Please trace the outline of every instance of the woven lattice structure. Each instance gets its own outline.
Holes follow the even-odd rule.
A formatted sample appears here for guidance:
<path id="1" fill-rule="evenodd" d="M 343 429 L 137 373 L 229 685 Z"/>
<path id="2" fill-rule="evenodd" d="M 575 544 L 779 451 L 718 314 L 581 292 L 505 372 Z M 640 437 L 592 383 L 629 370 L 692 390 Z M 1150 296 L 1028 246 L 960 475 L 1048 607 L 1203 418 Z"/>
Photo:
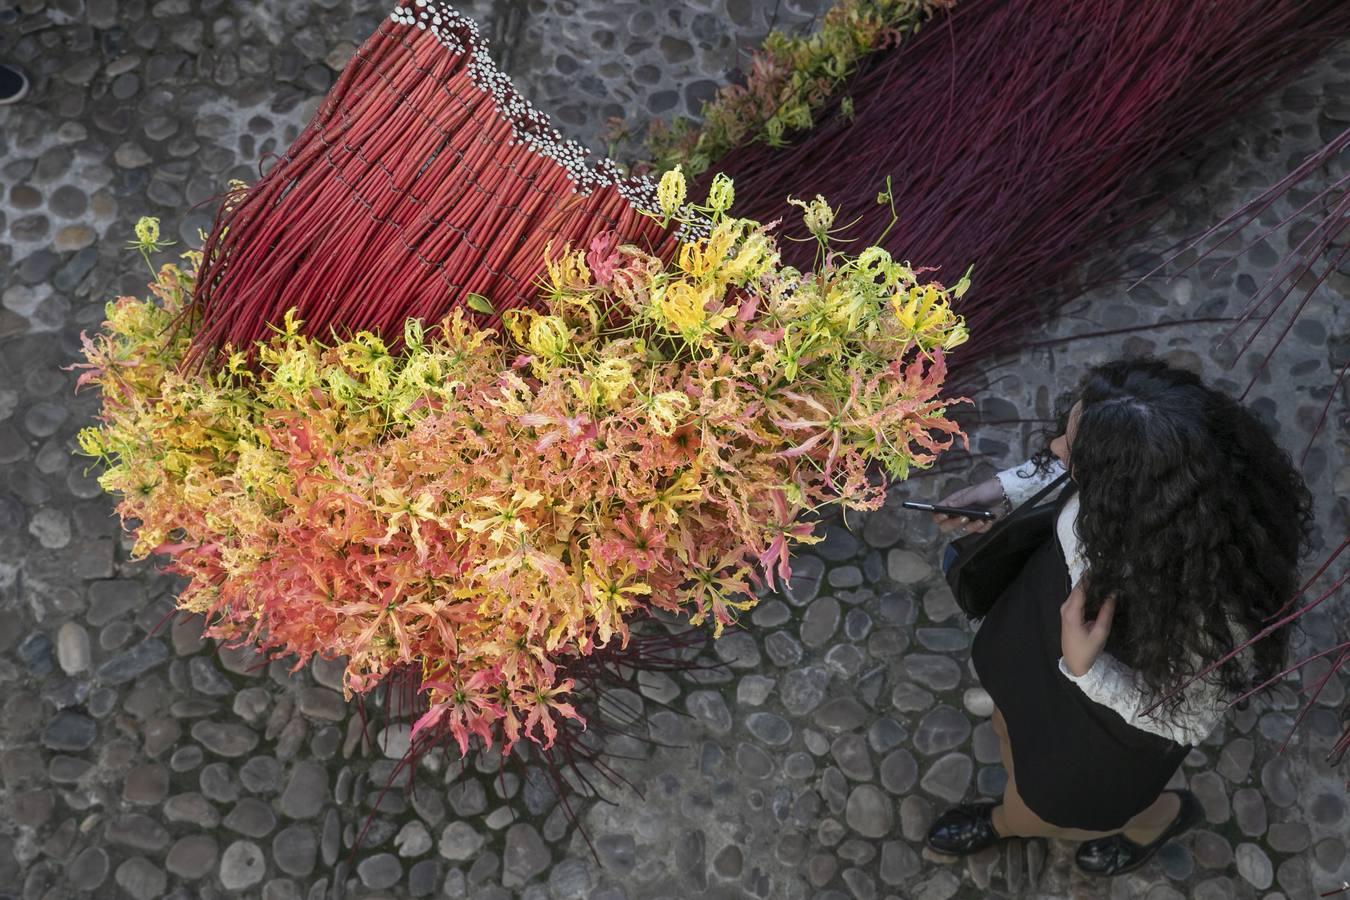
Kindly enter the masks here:
<path id="1" fill-rule="evenodd" d="M 191 321 L 195 359 L 228 343 L 248 349 L 294 306 L 307 334 L 349 336 L 363 329 L 385 335 L 393 350 L 408 316 L 432 322 L 477 294 L 491 302 L 486 324 L 494 324 L 504 309 L 533 303 L 547 250 L 585 243 L 608 232 L 664 255 L 674 244 L 660 223 L 638 211 L 655 209 L 654 187 L 647 179 L 623 178 L 609 159 L 589 162 L 584 148 L 561 137 L 546 117 L 523 99 L 490 59 L 475 22 L 445 5 L 421 1 L 397 9 L 356 53 L 306 129 L 261 181 L 228 195 L 204 248 L 206 256 L 192 303 L 175 327 Z"/>

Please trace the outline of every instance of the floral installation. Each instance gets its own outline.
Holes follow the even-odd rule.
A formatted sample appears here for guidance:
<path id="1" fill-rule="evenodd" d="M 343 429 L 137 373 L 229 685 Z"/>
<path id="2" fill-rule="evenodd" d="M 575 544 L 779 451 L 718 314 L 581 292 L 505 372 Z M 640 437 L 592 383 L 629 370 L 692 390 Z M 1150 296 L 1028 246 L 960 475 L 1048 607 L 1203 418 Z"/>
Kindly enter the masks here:
<path id="1" fill-rule="evenodd" d="M 812 129 L 816 112 L 834 97 L 847 78 L 869 53 L 897 45 L 936 14 L 955 5 L 955 0 L 840 0 L 826 12 L 817 31 L 806 35 L 792 35 L 772 30 L 754 53 L 744 84 L 725 84 L 713 100 L 703 103 L 698 123 L 680 116 L 670 123 L 657 119 L 650 124 L 644 148 L 646 158 L 660 172 L 683 164 L 688 175 L 702 174 L 733 148 L 759 140 L 773 147 L 785 146 L 788 133 Z M 613 143 L 627 136 L 622 119 L 611 120 L 609 138 Z M 844 100 L 845 115 L 851 104 Z"/>
<path id="2" fill-rule="evenodd" d="M 103 332 L 84 341 L 79 386 L 96 383 L 104 394 L 100 424 L 79 432 L 80 451 L 103 462 L 100 486 L 119 495 L 118 515 L 139 522 L 132 557 L 167 553 L 171 570 L 189 578 L 177 606 L 206 616 L 212 638 L 255 641 L 278 656 L 347 656 L 346 693 L 366 693 L 391 671 L 415 667 L 430 706 L 413 730 L 446 729 L 466 753 L 473 735 L 506 751 L 525 738 L 547 749 L 563 719 L 577 719 L 565 663 L 629 638 L 629 622 L 652 610 L 665 610 L 718 633 L 789 576 L 792 548 L 820 540 L 805 517 L 830 503 L 865 511 L 882 505 L 886 480 L 929 466 L 963 434 L 945 412 L 967 398 L 942 398 L 946 353 L 969 337 L 950 303 L 970 285 L 965 276 L 950 290 L 874 245 L 850 256 L 832 248 L 840 229 L 823 197 L 802 204 L 819 250 L 815 272 L 782 266 L 773 227 L 731 215 L 734 185 L 718 175 L 704 205 L 690 203 L 678 168 L 661 178 L 658 218 L 702 223 L 705 235 L 682 242 L 669 262 L 604 233 L 583 247 L 549 248 L 537 309 L 508 310 L 498 331 L 475 324 L 491 315 L 491 297 L 450 313 L 431 329 L 407 319 L 399 355 L 370 331 L 328 344 L 302 334 L 292 310 L 256 350 L 260 370 L 247 369 L 242 348 L 228 347 L 228 364 L 200 375 L 179 372 L 191 335 L 162 336 L 189 298 L 202 257 L 194 250 L 153 271 L 152 298 L 121 297 L 107 303 Z M 136 247 L 147 254 L 162 247 L 154 220 L 141 220 Z"/>

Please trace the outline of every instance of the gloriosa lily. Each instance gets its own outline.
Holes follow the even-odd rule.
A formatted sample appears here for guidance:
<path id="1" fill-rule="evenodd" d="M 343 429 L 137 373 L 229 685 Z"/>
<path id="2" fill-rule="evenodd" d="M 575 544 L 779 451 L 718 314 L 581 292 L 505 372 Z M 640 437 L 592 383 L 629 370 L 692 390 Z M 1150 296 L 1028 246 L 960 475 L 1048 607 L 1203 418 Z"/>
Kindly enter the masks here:
<path id="1" fill-rule="evenodd" d="M 858 510 L 879 506 L 885 489 L 868 478 L 868 464 L 880 463 L 897 476 L 930 464 L 962 434 L 945 413 L 964 398 L 941 398 L 946 351 L 966 338 L 947 291 L 875 247 L 854 258 L 828 251 L 818 273 L 781 267 L 772 228 L 725 214 L 734 191 L 724 179 L 707 207 L 690 207 L 678 177 L 662 190 L 672 218 L 689 208 L 714 210 L 710 229 L 680 246 L 672 263 L 604 234 L 584 248 L 550 247 L 542 266 L 539 309 L 504 312 L 502 334 L 476 327 L 457 310 L 432 327 L 410 320 L 397 356 L 379 335 L 363 332 L 329 347 L 305 335 L 290 311 L 269 341 L 253 349 L 261 371 L 250 371 L 237 348 L 209 378 L 187 379 L 176 372 L 191 336 L 162 340 L 167 326 L 185 307 L 195 271 L 162 266 L 151 289 L 159 302 L 121 298 L 107 305 L 106 334 L 82 338 L 87 359 L 80 381 L 104 390 L 103 425 L 80 432 L 80 449 L 108 464 L 99 484 L 122 495 L 118 512 L 142 522 L 132 557 L 163 551 L 189 580 L 178 605 L 209 617 L 213 637 L 261 641 L 304 662 L 315 654 L 348 656 L 347 691 L 368 691 L 396 666 L 420 665 L 431 706 L 415 730 L 442 729 L 465 751 L 472 740 L 551 744 L 562 720 L 577 719 L 567 663 L 613 641 L 627 641 L 630 620 L 644 609 L 680 611 L 718 636 L 757 601 L 750 586 L 784 587 L 795 547 L 821 540 L 800 517 L 834 501 Z M 824 200 L 805 204 L 825 243 L 836 228 Z"/>

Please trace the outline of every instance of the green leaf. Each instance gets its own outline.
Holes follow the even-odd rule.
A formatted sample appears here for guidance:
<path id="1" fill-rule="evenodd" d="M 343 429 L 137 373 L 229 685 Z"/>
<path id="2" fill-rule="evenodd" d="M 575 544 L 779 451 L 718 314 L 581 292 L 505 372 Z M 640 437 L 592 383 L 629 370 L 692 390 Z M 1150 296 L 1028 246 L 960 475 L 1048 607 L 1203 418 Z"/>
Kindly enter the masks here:
<path id="1" fill-rule="evenodd" d="M 491 315 L 495 314 L 495 309 L 490 301 L 485 296 L 475 293 L 470 293 L 467 297 L 467 305 L 473 310 L 487 315 Z"/>

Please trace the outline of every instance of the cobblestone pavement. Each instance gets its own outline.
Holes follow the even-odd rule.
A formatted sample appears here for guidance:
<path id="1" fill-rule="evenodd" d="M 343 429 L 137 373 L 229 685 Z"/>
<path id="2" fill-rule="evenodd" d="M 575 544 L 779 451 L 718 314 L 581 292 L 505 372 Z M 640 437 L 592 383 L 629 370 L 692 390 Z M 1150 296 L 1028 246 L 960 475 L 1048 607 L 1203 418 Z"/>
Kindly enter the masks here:
<path id="1" fill-rule="evenodd" d="M 127 562 L 129 544 L 72 439 L 97 411 L 96 395 L 72 393 L 79 332 L 98 328 L 107 298 L 145 288 L 139 261 L 119 249 L 140 214 L 163 216 L 166 234 L 193 244 L 210 211 L 198 208 L 230 177 L 255 178 L 259 158 L 291 140 L 352 50 L 387 10 L 365 0 L 249 3 L 195 0 L 0 0 L 0 54 L 36 75 L 32 99 L 0 113 L 0 676 L 0 897 L 46 898 L 391 897 L 662 898 L 688 897 L 857 898 L 1308 898 L 1350 879 L 1346 775 L 1323 762 L 1344 709 L 1346 674 L 1334 679 L 1281 756 L 1276 752 L 1320 667 L 1312 666 L 1223 723 L 1176 775 L 1203 799 L 1206 821 L 1139 872 L 1108 882 L 1077 875 L 1068 844 L 1014 841 L 961 862 L 924 852 L 921 839 L 934 812 L 963 798 L 998 795 L 1004 783 L 986 697 L 968 668 L 970 633 L 934 567 L 942 546 L 922 517 L 888 509 L 828 528 L 828 539 L 797 559 L 791 588 L 756 607 L 749 630 L 726 637 L 709 653 L 728 665 L 690 677 L 645 676 L 622 699 L 644 710 L 660 749 L 621 744 L 639 757 L 619 766 L 637 786 L 579 806 L 595 855 L 534 769 L 497 774 L 492 759 L 468 768 L 427 761 L 413 790 L 386 795 L 351 869 L 347 852 L 395 762 L 361 738 L 361 720 L 340 698 L 338 667 L 321 663 L 298 673 L 202 642 L 196 620 L 165 621 L 178 585 L 148 562 Z M 696 107 L 768 25 L 807 23 L 821 3 L 704 0 L 678 5 L 567 0 L 480 0 L 475 9 L 519 83 L 577 137 L 594 138 L 605 115 Z M 1180 325 L 1179 319 L 1235 313 L 1299 232 L 1282 227 L 1234 266 L 1203 265 L 1175 280 L 1097 292 L 1075 303 L 1023 353 L 988 367 L 981 383 L 969 472 L 917 478 L 894 494 L 934 499 L 961 482 L 1026 458 L 1034 424 L 1088 365 L 1126 352 L 1157 351 L 1240 393 L 1259 355 L 1229 371 L 1213 325 Z M 1172 200 L 1158 232 L 1118 251 L 1145 267 L 1169 241 L 1205 228 L 1350 122 L 1350 48 L 1340 49 L 1162 178 Z M 1288 449 L 1299 454 L 1350 346 L 1344 275 L 1320 291 L 1252 394 Z M 1346 402 L 1342 393 L 1306 464 L 1327 545 L 1346 532 Z M 1342 607 L 1306 619 L 1298 650 L 1316 650 L 1347 630 Z M 1292 195 L 1265 217 L 1272 226 L 1303 200 Z M 1137 332 L 1072 339 L 1078 333 L 1135 327 Z"/>

